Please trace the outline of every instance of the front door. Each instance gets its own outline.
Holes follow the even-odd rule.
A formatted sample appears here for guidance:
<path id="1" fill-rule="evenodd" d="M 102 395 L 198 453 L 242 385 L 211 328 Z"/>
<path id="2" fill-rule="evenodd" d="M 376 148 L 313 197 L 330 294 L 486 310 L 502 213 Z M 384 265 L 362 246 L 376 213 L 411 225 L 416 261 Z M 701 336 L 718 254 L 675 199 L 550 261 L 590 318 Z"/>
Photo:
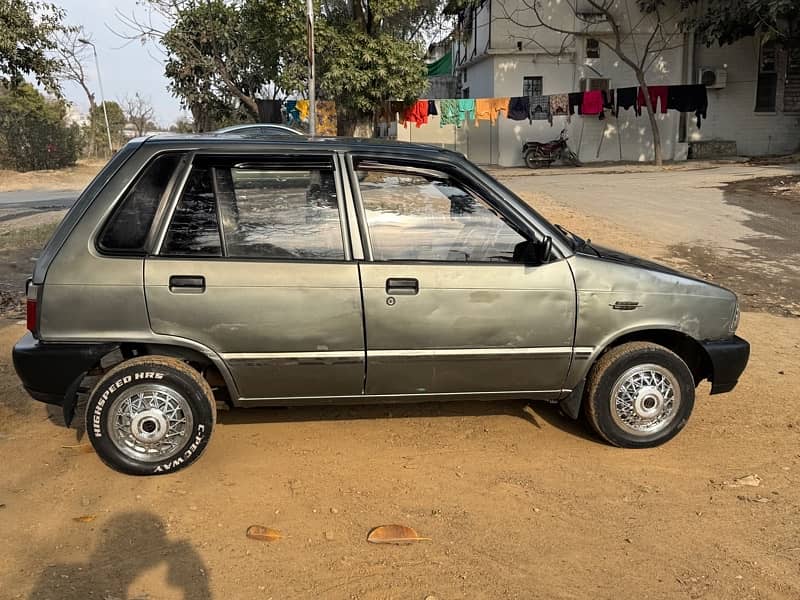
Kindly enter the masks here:
<path id="1" fill-rule="evenodd" d="M 229 365 L 242 398 L 251 400 L 362 394 L 365 358 L 358 267 L 350 258 L 348 239 L 343 235 L 340 186 L 332 157 L 197 156 L 156 254 L 145 261 L 145 290 L 151 326 L 155 332 L 194 340 L 219 353 Z"/>
<path id="2" fill-rule="evenodd" d="M 572 357 L 575 321 L 575 290 L 570 268 L 562 258 L 540 265 L 521 264 L 516 252 L 527 239 L 520 226 L 465 185 L 448 175 L 403 165 L 388 165 L 355 163 L 360 200 L 372 260 L 361 265 L 367 347 L 367 394 L 395 395 L 527 392 L 530 396 L 558 397 Z"/>

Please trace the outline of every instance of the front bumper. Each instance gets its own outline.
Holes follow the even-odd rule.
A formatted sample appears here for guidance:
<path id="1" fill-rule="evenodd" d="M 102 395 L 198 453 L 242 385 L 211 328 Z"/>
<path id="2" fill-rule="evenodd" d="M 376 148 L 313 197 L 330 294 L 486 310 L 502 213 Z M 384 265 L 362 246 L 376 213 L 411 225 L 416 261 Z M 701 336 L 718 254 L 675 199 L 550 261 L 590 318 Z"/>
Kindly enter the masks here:
<path id="1" fill-rule="evenodd" d="M 747 365 L 750 353 L 750 346 L 747 341 L 737 336 L 728 339 L 701 343 L 702 344 L 711 361 L 712 369 L 711 379 L 712 383 L 711 394 L 725 393 L 733 389 L 736 385 L 740 376 Z"/>
<path id="2" fill-rule="evenodd" d="M 85 373 L 97 365 L 102 357 L 116 348 L 117 344 L 97 343 L 69 343 L 43 342 L 38 340 L 29 332 L 15 344 L 12 354 L 15 369 L 25 389 L 34 399 L 51 404 L 59 405 L 70 404 Z"/>

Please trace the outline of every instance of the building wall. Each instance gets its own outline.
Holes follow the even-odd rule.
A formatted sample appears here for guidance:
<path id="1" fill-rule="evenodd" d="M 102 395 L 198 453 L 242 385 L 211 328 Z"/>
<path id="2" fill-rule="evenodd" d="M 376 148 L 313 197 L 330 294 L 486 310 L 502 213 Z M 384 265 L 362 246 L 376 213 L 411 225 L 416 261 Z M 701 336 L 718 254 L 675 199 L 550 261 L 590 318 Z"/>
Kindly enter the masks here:
<path id="1" fill-rule="evenodd" d="M 736 140 L 738 153 L 744 155 L 758 155 L 794 152 L 800 145 L 800 112 L 784 112 L 784 93 L 785 81 L 779 68 L 776 113 L 755 112 L 756 83 L 758 78 L 759 44 L 755 38 L 747 38 L 729 46 L 708 48 L 699 45 L 695 50 L 695 73 L 699 67 L 723 68 L 727 69 L 727 83 L 725 88 L 708 90 L 709 102 L 708 119 L 703 121 L 700 128 L 696 127 L 695 119 L 691 118 L 690 140 Z"/>

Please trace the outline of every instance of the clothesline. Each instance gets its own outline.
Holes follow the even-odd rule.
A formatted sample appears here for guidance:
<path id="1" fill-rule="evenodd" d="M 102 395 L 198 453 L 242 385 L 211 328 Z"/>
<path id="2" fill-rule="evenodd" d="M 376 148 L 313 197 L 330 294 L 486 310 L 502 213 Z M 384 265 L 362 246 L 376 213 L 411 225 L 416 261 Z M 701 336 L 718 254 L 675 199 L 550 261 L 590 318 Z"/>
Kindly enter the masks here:
<path id="1" fill-rule="evenodd" d="M 468 99 L 438 99 L 418 100 L 409 106 L 393 102 L 388 111 L 394 114 L 400 113 L 400 123 L 407 127 L 410 121 L 418 127 L 427 124 L 429 116 L 439 116 L 440 127 L 452 124 L 460 128 L 465 121 L 473 120 L 477 128 L 479 121 L 489 121 L 494 124 L 502 112 L 507 119 L 532 121 L 546 120 L 553 126 L 553 118 L 563 116 L 569 121 L 572 115 L 595 116 L 604 120 L 607 109 L 618 119 L 620 108 L 626 110 L 633 109 L 637 117 L 642 115 L 642 107 L 646 106 L 645 90 L 637 87 L 626 87 L 613 89 L 545 95 Z M 670 109 L 682 112 L 694 112 L 699 129 L 702 118 L 707 118 L 708 101 L 706 87 L 701 84 L 683 85 L 654 85 L 646 88 L 653 110 L 665 114 Z"/>

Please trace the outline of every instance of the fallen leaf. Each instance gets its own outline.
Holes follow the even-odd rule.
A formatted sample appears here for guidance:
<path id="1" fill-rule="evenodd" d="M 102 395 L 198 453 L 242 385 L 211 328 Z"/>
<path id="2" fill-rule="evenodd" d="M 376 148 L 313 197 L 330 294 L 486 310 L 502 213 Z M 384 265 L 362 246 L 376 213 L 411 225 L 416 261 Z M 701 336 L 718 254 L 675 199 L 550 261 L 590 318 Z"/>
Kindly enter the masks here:
<path id="1" fill-rule="evenodd" d="M 83 523 L 88 523 L 93 521 L 96 519 L 96 515 L 82 515 L 84 516 L 73 517 L 72 521 Z"/>
<path id="2" fill-rule="evenodd" d="M 367 541 L 371 543 L 382 544 L 402 544 L 411 543 L 419 541 L 429 540 L 432 538 L 421 537 L 413 528 L 401 525 L 384 525 L 372 529 L 368 534 Z"/>
<path id="3" fill-rule="evenodd" d="M 280 531 L 271 528 L 258 525 L 251 525 L 246 532 L 246 536 L 251 539 L 270 542 L 278 540 L 283 537 Z"/>
<path id="4" fill-rule="evenodd" d="M 74 450 L 79 453 L 93 453 L 95 448 L 89 443 L 81 443 L 83 444 L 71 445 L 62 445 L 61 447 L 64 449 L 69 449 Z"/>
<path id="5" fill-rule="evenodd" d="M 759 486 L 762 480 L 759 476 L 755 474 L 749 475 L 734 479 L 731 483 L 728 484 L 728 487 L 755 487 Z"/>

